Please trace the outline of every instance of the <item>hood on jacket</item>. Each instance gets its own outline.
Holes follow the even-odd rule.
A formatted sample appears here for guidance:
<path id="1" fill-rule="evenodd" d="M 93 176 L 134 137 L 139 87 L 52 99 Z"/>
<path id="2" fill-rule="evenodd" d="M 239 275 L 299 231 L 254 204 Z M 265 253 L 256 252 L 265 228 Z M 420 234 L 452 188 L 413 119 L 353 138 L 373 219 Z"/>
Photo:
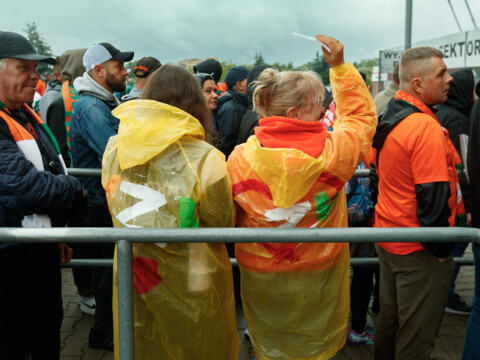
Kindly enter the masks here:
<path id="1" fill-rule="evenodd" d="M 48 81 L 47 84 L 45 92 L 53 90 L 61 91 L 62 85 L 55 79 Z"/>
<path id="2" fill-rule="evenodd" d="M 420 110 L 407 102 L 402 100 L 398 100 L 393 98 L 390 101 L 387 106 L 383 111 L 381 115 L 378 120 L 379 121 L 377 127 L 376 132 L 373 139 L 372 147 L 377 149 L 377 154 L 381 150 L 386 139 L 390 132 L 404 119 L 408 116 L 416 112 L 421 112 Z"/>
<path id="3" fill-rule="evenodd" d="M 113 93 L 110 92 L 97 83 L 86 71 L 82 77 L 75 79 L 73 85 L 76 91 L 80 94 L 85 93 L 83 94 L 88 94 L 96 97 L 104 101 L 113 103 L 117 105 L 121 102 L 115 97 Z"/>
<path id="4" fill-rule="evenodd" d="M 300 150 L 292 148 L 268 148 L 261 145 L 256 136 L 251 136 L 244 145 L 244 155 L 246 160 L 261 179 L 269 188 L 272 195 L 274 205 L 283 208 L 288 208 L 292 206 L 305 196 L 310 190 L 325 169 L 326 161 L 323 153 L 317 158 L 312 157 Z"/>
<path id="5" fill-rule="evenodd" d="M 198 70 L 199 73 L 204 73 L 212 75 L 217 84 L 220 79 L 223 71 L 220 62 L 214 59 L 208 59 L 198 64 L 193 67 L 195 74 Z"/>
<path id="6" fill-rule="evenodd" d="M 247 95 L 233 91 L 234 90 L 228 90 L 228 92 L 218 98 L 217 108 L 217 112 L 226 102 L 232 101 L 236 101 L 246 106 L 248 106 L 248 99 Z"/>
<path id="7" fill-rule="evenodd" d="M 83 57 L 87 49 L 85 48 L 83 49 L 75 49 L 69 50 L 65 52 L 61 55 L 59 60 L 61 65 L 62 69 L 61 75 L 64 80 L 69 80 L 71 84 L 76 78 L 81 76 L 85 72 L 85 68 L 83 64 Z"/>
<path id="8" fill-rule="evenodd" d="M 136 99 L 124 103 L 113 110 L 111 114 L 120 120 L 118 135 L 118 154 L 120 166 L 122 170 L 145 163 L 164 151 L 164 150 L 183 136 L 191 136 L 199 139 L 204 140 L 205 134 L 203 127 L 198 120 L 189 114 L 173 106 L 152 100 Z"/>
<path id="9" fill-rule="evenodd" d="M 473 94 L 474 90 L 474 77 L 472 69 L 463 69 L 451 73 L 453 80 L 450 84 L 447 100 L 443 104 L 449 105 L 453 107 L 462 113 L 466 116 L 469 116 L 472 107 L 474 102 Z M 441 108 L 442 103 L 437 107 Z"/>

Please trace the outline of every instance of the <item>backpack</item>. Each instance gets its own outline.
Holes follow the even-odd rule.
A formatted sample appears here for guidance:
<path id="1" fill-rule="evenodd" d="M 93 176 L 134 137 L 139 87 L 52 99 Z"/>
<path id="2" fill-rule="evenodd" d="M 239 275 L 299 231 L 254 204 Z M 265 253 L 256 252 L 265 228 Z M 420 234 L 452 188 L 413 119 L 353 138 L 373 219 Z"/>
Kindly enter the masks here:
<path id="1" fill-rule="evenodd" d="M 349 226 L 366 226 L 368 221 L 372 215 L 374 207 L 374 203 L 372 197 L 372 188 L 370 184 L 370 177 L 363 177 L 361 178 L 353 178 L 348 181 L 345 186 L 347 202 L 347 209 Z M 356 170 L 366 169 L 365 164 L 361 161 Z"/>

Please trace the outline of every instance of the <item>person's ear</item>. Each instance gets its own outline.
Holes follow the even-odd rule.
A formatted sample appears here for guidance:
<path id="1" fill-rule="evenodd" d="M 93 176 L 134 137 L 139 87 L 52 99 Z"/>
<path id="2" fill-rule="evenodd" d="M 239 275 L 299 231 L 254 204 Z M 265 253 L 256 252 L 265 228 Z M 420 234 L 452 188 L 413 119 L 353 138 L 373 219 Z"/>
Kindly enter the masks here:
<path id="1" fill-rule="evenodd" d="M 296 119 L 298 114 L 298 109 L 294 107 L 291 107 L 293 108 L 289 108 L 285 113 L 285 116 L 289 118 Z"/>
<path id="2" fill-rule="evenodd" d="M 241 79 L 243 80 L 237 82 L 236 85 L 235 85 L 238 92 L 242 92 L 246 90 L 246 84 L 244 87 L 243 82 L 244 79 Z"/>
<path id="3" fill-rule="evenodd" d="M 105 76 L 106 69 L 105 68 L 103 65 L 95 65 L 94 70 L 95 73 L 97 77 L 102 78 L 106 77 Z"/>
<path id="4" fill-rule="evenodd" d="M 411 80 L 412 90 L 413 90 L 418 93 L 423 93 L 423 82 L 421 78 L 416 77 Z"/>

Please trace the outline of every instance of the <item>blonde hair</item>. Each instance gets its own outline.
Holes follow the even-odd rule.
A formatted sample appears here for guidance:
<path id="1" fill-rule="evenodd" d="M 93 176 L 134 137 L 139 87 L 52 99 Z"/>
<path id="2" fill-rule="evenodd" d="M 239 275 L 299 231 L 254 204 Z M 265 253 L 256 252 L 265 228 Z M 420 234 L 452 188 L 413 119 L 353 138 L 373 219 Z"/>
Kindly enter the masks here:
<path id="1" fill-rule="evenodd" d="M 323 100 L 325 90 L 321 79 L 319 75 L 312 71 L 287 71 L 279 72 L 277 69 L 267 68 L 259 76 L 253 96 L 254 109 L 261 118 L 271 116 L 284 116 L 288 109 L 295 107 L 300 108 L 304 105 L 312 100 L 310 97 L 319 95 Z"/>

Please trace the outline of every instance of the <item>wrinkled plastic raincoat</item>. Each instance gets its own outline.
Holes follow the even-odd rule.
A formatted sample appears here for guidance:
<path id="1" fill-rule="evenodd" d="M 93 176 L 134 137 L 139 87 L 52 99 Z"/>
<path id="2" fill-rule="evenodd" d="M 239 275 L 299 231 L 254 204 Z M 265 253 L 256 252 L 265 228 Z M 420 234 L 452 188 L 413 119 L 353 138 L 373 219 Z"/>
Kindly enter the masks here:
<path id="1" fill-rule="evenodd" d="M 234 219 L 231 185 L 223 155 L 204 141 L 204 131 L 198 120 L 179 109 L 165 104 L 149 100 L 132 100 L 116 108 L 112 114 L 121 120 L 118 135 L 110 139 L 103 158 L 102 183 L 106 191 L 109 207 L 115 227 L 228 227 L 233 225 Z M 211 244 L 152 243 L 133 245 L 135 345 L 135 360 L 174 359 L 237 359 L 239 342 L 236 326 L 231 265 L 224 244 Z M 113 303 L 116 358 L 118 358 L 118 308 L 117 273 L 115 264 L 114 271 L 114 299 Z"/>
<path id="2" fill-rule="evenodd" d="M 369 151 L 377 122 L 374 103 L 362 78 L 351 64 L 345 64 L 330 70 L 331 84 L 338 118 L 334 125 L 334 131 L 323 134 L 323 143 L 315 142 L 320 149 L 318 157 L 313 157 L 296 148 L 265 147 L 261 145 L 259 128 L 255 129 L 257 136 L 250 137 L 246 144 L 238 146 L 230 156 L 227 165 L 232 180 L 234 199 L 238 206 L 237 223 L 243 227 L 277 227 L 282 228 L 305 227 L 348 227 L 344 185 L 352 176 L 358 164 Z M 257 359 L 330 359 L 344 345 L 347 332 L 349 309 L 349 253 L 348 244 L 323 243 L 304 243 L 272 244 L 245 243 L 236 245 L 236 255 L 241 271 L 241 294 L 251 339 Z M 311 138 L 305 135 L 309 130 L 302 131 L 302 126 L 313 128 L 313 124 L 279 117 L 260 119 L 260 124 L 271 126 L 277 123 L 278 134 L 287 133 L 283 127 L 293 123 L 300 129 L 296 134 L 307 141 Z"/>

